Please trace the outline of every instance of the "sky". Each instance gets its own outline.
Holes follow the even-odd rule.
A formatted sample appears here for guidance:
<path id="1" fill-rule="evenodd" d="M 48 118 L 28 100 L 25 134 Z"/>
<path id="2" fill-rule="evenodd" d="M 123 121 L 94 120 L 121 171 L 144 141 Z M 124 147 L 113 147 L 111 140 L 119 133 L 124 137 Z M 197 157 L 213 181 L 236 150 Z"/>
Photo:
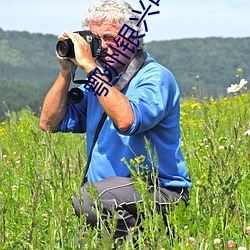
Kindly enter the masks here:
<path id="1" fill-rule="evenodd" d="M 168 40 L 188 38 L 223 37 L 250 37 L 250 0 L 159 0 L 159 6 L 152 5 L 150 11 L 159 11 L 161 13 L 144 17 L 147 22 L 148 30 L 145 37 L 145 42 L 164 40 Z M 7 0 L 9 1 L 0 0 L 0 28 L 6 30 L 27 31 L 31 33 L 38 33 L 59 35 L 67 30 L 72 32 L 81 29 L 81 22 L 93 0 Z M 127 0 L 135 10 L 142 11 L 139 0 Z M 142 0 L 146 7 L 151 4 L 149 0 Z"/>

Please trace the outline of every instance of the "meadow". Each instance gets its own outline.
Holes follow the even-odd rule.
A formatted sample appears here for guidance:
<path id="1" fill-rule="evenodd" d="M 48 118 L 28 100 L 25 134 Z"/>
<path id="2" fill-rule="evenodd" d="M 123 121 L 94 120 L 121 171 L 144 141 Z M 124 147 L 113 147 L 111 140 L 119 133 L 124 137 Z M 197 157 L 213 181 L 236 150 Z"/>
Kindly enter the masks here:
<path id="1" fill-rule="evenodd" d="M 162 215 L 157 214 L 154 209 L 154 202 L 148 197 L 145 183 L 140 184 L 137 188 L 143 194 L 144 202 L 138 209 L 144 214 L 139 234 L 132 233 L 126 238 L 118 242 L 113 240 L 112 233 L 115 227 L 115 222 L 108 221 L 111 232 L 110 236 L 103 228 L 100 221 L 98 230 L 89 228 L 86 234 L 87 244 L 85 249 L 144 249 L 162 250 L 177 249 L 250 249 L 250 105 L 250 94 L 237 92 L 215 100 L 211 98 L 191 98 L 186 100 L 181 105 L 182 148 L 193 183 L 193 187 L 190 191 L 190 203 L 186 208 L 181 204 L 170 209 L 167 219 L 170 225 L 164 225 Z M 0 249 L 12 250 L 29 249 L 48 249 L 52 250 L 61 249 L 81 249 L 76 238 L 82 239 L 75 228 L 85 225 L 84 215 L 79 221 L 75 216 L 71 202 L 71 198 L 80 187 L 83 172 L 86 161 L 85 154 L 85 137 L 81 134 L 53 134 L 40 131 L 39 126 L 39 120 L 28 108 L 16 113 L 7 112 L 5 121 L 0 123 Z M 143 164 L 143 157 L 139 156 L 126 164 L 139 166 Z M 97 208 L 102 209 L 96 197 Z M 138 179 L 141 177 L 134 172 L 134 177 Z"/>

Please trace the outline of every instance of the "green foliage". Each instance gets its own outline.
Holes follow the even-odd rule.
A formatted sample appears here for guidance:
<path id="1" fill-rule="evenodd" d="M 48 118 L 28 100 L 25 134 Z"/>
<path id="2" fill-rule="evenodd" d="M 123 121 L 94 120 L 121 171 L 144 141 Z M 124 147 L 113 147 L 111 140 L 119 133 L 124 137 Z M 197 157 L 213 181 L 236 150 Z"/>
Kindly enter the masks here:
<path id="1" fill-rule="evenodd" d="M 235 76 L 238 68 L 243 68 L 242 78 L 250 79 L 248 68 L 250 64 L 250 38 L 207 38 L 203 39 L 185 39 L 166 41 L 154 41 L 146 44 L 146 49 L 149 53 L 154 58 L 172 71 L 180 87 L 181 92 L 184 99 L 189 97 L 193 94 L 200 97 L 205 96 L 217 98 L 217 97 L 224 96 L 226 87 L 239 82 Z M 37 112 L 41 106 L 46 93 L 52 85 L 57 77 L 60 67 L 55 55 L 55 49 L 57 37 L 53 35 L 31 34 L 27 32 L 6 31 L 0 30 L 0 73 L 1 99 L 10 107 L 12 111 L 17 111 L 28 106 L 32 107 L 33 111 Z M 10 85 L 3 96 L 5 85 Z M 4 108 L 2 106 L 0 117 L 1 120 Z M 11 105 L 11 101 L 15 98 L 15 105 Z M 32 92 L 32 95 L 27 96 L 27 92 Z M 20 87 L 17 91 L 16 88 L 17 83 Z M 23 99 L 27 97 L 30 99 L 29 104 L 27 99 Z M 28 87 L 31 91 L 26 91 Z M 14 94 L 18 91 L 18 95 Z M 28 86 L 25 89 L 24 85 Z"/>
<path id="2" fill-rule="evenodd" d="M 63 238 L 68 237 L 72 240 L 75 230 L 75 217 L 72 212 L 71 201 L 72 194 L 78 189 L 84 165 L 84 152 L 85 142 L 80 135 L 65 136 L 51 135 L 48 133 L 44 133 L 39 130 L 38 119 L 28 110 L 24 110 L 18 114 L 12 113 L 6 122 L 2 122 L 0 130 L 0 169 L 1 173 L 0 178 L 0 249 L 70 249 L 65 247 L 65 242 L 60 242 Z"/>
<path id="3" fill-rule="evenodd" d="M 60 67 L 55 55 L 55 47 L 57 40 L 56 36 L 51 35 L 31 34 L 27 32 L 6 31 L 0 30 L 0 80 L 4 80 L 10 83 L 16 82 L 33 85 L 33 87 L 39 87 L 40 91 L 34 95 L 44 95 L 44 91 L 47 91 L 53 83 L 57 76 Z"/>
<path id="4" fill-rule="evenodd" d="M 135 186 L 142 195 L 144 201 L 138 205 L 140 210 L 144 215 L 141 224 L 143 230 L 134 229 L 127 239 L 121 239 L 113 240 L 112 237 L 117 221 L 107 220 L 111 232 L 109 236 L 99 220 L 100 229 L 90 228 L 84 235 L 88 241 L 85 249 L 112 249 L 115 245 L 117 249 L 151 249 L 155 250 L 184 249 L 227 249 L 228 240 L 234 240 L 236 250 L 240 245 L 250 249 L 250 235 L 246 234 L 246 229 L 250 224 L 250 181 L 250 114 L 249 110 L 250 94 L 242 94 L 217 100 L 212 99 L 199 101 L 195 98 L 188 99 L 181 106 L 181 120 L 183 144 L 182 149 L 189 169 L 189 173 L 193 181 L 193 187 L 190 192 L 190 204 L 186 207 L 180 204 L 171 208 L 167 216 L 168 226 L 163 225 L 163 216 L 155 212 L 154 198 L 148 196 L 146 183 L 136 169 L 143 167 L 143 156 L 139 156 L 127 163 L 139 185 Z M 0 249 L 80 249 L 79 240 L 84 236 L 75 229 L 86 225 L 84 214 L 79 221 L 74 215 L 71 198 L 79 188 L 85 163 L 85 140 L 83 136 L 78 134 L 55 134 L 45 133 L 39 130 L 38 118 L 27 108 L 20 112 L 8 114 L 8 119 L 0 124 Z M 96 202 L 95 212 L 99 213 L 102 209 L 94 190 L 92 194 Z M 155 158 L 150 161 L 155 165 Z M 147 147 L 151 156 L 150 147 Z"/>
<path id="5" fill-rule="evenodd" d="M 0 121 L 3 121 L 10 110 L 13 111 L 19 111 L 21 106 L 22 107 L 27 107 L 33 111 L 37 115 L 39 115 L 42 104 L 44 99 L 45 93 L 45 91 L 40 90 L 39 87 L 32 84 L 28 82 L 8 82 L 4 80 L 0 80 Z M 40 92 L 40 95 L 36 94 Z"/>
<path id="6" fill-rule="evenodd" d="M 237 83 L 235 76 L 239 67 L 248 70 L 250 63 L 250 38 L 206 38 L 204 39 L 185 39 L 166 41 L 156 41 L 146 44 L 146 50 L 162 64 L 172 71 L 179 85 L 183 96 L 190 96 L 192 93 L 192 87 L 200 85 L 200 95 L 216 98 L 221 95 L 225 96 L 225 88 L 231 84 Z M 244 78 L 250 78 L 249 72 L 244 74 Z"/>
<path id="7" fill-rule="evenodd" d="M 4 31 L 0 28 L 0 108 L 0 121 L 2 121 L 5 113 L 9 109 L 13 111 L 18 111 L 28 106 L 31 109 L 38 114 L 45 96 L 47 92 L 54 82 L 60 69 L 58 62 L 55 55 L 55 45 L 57 41 L 56 37 L 52 35 L 32 34 L 26 32 Z"/>
<path id="8" fill-rule="evenodd" d="M 217 101 L 210 99 L 209 102 L 199 103 L 195 100 L 190 100 L 182 104 L 182 120 L 183 148 L 186 160 L 191 169 L 191 176 L 194 182 L 193 197 L 196 197 L 190 202 L 195 212 L 192 216 L 192 226 L 193 234 L 197 235 L 200 243 L 204 237 L 203 230 L 206 231 L 206 240 L 208 245 L 213 243 L 214 238 L 221 238 L 225 246 L 228 239 L 231 238 L 235 240 L 238 246 L 249 244 L 245 230 L 250 218 L 249 216 L 250 204 L 248 199 L 250 186 L 247 180 L 249 178 L 250 160 L 249 156 L 250 137 L 248 136 L 250 126 L 249 119 L 249 108 L 247 104 L 250 100 L 250 95 L 244 95 L 240 96 L 236 96 L 232 99 L 225 98 Z"/>

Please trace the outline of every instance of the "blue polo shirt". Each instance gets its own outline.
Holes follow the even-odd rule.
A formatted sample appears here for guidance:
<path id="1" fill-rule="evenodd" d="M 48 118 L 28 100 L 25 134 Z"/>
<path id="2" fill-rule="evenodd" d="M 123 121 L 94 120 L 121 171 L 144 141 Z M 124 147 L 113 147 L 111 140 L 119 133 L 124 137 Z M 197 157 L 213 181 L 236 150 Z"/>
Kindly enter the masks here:
<path id="1" fill-rule="evenodd" d="M 187 176 L 187 170 L 181 150 L 180 125 L 179 126 L 180 110 L 179 97 L 180 93 L 176 82 L 171 72 L 148 55 L 146 60 L 151 62 L 138 72 L 127 87 L 122 92 L 129 100 L 134 113 L 135 120 L 130 129 L 125 133 L 118 130 L 118 129 L 109 117 L 106 118 L 93 151 L 88 173 L 88 182 L 94 182 L 99 181 L 111 176 L 115 176 L 130 177 L 130 171 L 126 165 L 120 159 L 125 158 L 128 163 L 137 156 L 144 155 L 145 157 L 144 165 L 152 169 L 152 164 L 147 153 L 145 139 L 149 140 L 151 148 L 151 153 L 156 152 L 158 163 L 156 167 L 159 174 L 160 181 L 163 186 L 186 187 L 191 187 L 191 181 Z M 89 154 L 96 129 L 102 114 L 103 110 L 95 94 L 79 86 L 84 92 L 84 99 L 78 104 L 68 102 L 67 112 L 63 120 L 58 127 L 58 131 L 65 132 L 86 133 L 87 137 L 87 156 Z"/>

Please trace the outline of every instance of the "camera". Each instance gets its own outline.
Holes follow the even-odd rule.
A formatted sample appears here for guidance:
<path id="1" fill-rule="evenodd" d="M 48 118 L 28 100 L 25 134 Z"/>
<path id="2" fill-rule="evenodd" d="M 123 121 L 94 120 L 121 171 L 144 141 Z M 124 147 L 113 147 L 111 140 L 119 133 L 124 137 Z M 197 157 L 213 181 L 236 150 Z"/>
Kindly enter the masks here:
<path id="1" fill-rule="evenodd" d="M 74 103 L 80 103 L 84 97 L 83 91 L 79 88 L 71 88 L 68 92 L 68 101 Z"/>
<path id="2" fill-rule="evenodd" d="M 83 31 L 79 31 L 73 32 L 80 34 L 87 42 L 90 46 L 91 47 L 92 57 L 97 58 L 101 55 L 102 51 L 102 43 L 101 39 L 97 37 L 89 30 L 85 30 Z M 56 50 L 59 56 L 64 57 L 70 58 L 74 58 L 75 57 L 74 46 L 73 41 L 72 43 L 71 39 L 67 39 L 58 41 L 56 46 Z"/>

